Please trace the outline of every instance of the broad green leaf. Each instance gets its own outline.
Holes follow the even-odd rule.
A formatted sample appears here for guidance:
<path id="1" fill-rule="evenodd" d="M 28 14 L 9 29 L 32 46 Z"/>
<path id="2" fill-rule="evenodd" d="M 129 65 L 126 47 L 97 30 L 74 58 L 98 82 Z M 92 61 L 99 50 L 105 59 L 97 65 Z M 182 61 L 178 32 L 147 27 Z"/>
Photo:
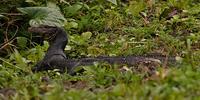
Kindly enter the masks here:
<path id="1" fill-rule="evenodd" d="M 92 34 L 91 32 L 85 32 L 81 34 L 81 37 L 86 40 L 91 38 Z"/>
<path id="2" fill-rule="evenodd" d="M 71 42 L 72 42 L 78 45 L 83 45 L 84 43 L 84 39 L 83 39 L 78 35 L 73 35 L 75 36 L 70 36 L 70 38 Z"/>
<path id="3" fill-rule="evenodd" d="M 106 0 L 108 1 L 116 5 L 117 5 L 117 0 Z"/>
<path id="4" fill-rule="evenodd" d="M 73 28 L 77 29 L 78 27 L 78 23 L 71 21 L 73 22 L 66 22 L 65 25 L 64 25 L 66 29 L 70 29 Z"/>
<path id="5" fill-rule="evenodd" d="M 79 3 L 73 5 L 65 8 L 67 9 L 65 10 L 67 15 L 68 16 L 72 16 L 78 13 L 78 12 L 83 6 L 83 4 L 79 4 Z"/>
<path id="6" fill-rule="evenodd" d="M 18 8 L 18 10 L 24 14 L 26 14 L 32 19 L 29 22 L 30 26 L 48 25 L 49 26 L 56 26 L 60 27 L 64 25 L 64 21 L 66 20 L 59 10 L 55 8 L 43 7 L 27 7 L 23 8 Z"/>
<path id="7" fill-rule="evenodd" d="M 146 6 L 144 2 L 143 1 L 135 2 L 137 1 L 132 1 L 128 9 L 130 13 L 131 12 L 134 16 L 138 16 L 140 14 L 138 13 L 145 9 Z"/>
<path id="8" fill-rule="evenodd" d="M 72 47 L 68 45 L 65 47 L 65 50 L 71 50 Z"/>
<path id="9" fill-rule="evenodd" d="M 90 32 L 85 32 L 80 35 L 82 36 L 76 35 L 70 36 L 70 40 L 74 43 L 76 43 L 78 45 L 86 45 L 89 38 L 90 39 L 92 35 L 92 33 Z"/>

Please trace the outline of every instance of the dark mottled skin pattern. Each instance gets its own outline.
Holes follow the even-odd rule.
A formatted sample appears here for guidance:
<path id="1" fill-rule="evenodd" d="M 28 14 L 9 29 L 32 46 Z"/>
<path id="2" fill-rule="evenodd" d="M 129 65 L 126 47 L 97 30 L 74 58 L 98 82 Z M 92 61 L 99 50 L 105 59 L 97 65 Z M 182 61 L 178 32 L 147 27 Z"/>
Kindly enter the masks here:
<path id="1" fill-rule="evenodd" d="M 106 62 L 110 64 L 119 64 L 134 65 L 138 63 L 138 62 L 145 61 L 153 61 L 157 60 L 161 62 L 162 63 L 166 62 L 175 63 L 175 57 L 168 57 L 160 55 L 154 56 L 131 56 L 133 55 L 128 56 L 124 56 L 106 57 L 98 57 L 94 58 L 90 57 L 91 58 L 72 59 L 67 59 L 66 55 L 64 53 L 64 49 L 67 44 L 68 40 L 67 34 L 62 28 L 47 26 L 42 26 L 38 27 L 33 27 L 29 28 L 29 31 L 35 33 L 41 33 L 45 36 L 46 35 L 52 36 L 49 39 L 50 47 L 49 47 L 47 52 L 43 59 L 39 62 L 37 63 L 33 69 L 33 71 L 42 71 L 54 69 L 59 69 L 63 72 L 67 71 L 69 74 L 73 74 L 74 73 L 73 70 L 78 66 L 92 65 L 95 62 Z"/>
<path id="2" fill-rule="evenodd" d="M 45 70 L 54 69 L 58 68 L 64 71 L 66 68 L 70 68 L 69 66 L 64 63 L 66 59 L 66 55 L 64 53 L 64 49 L 67 44 L 68 40 L 67 34 L 66 33 L 63 29 L 55 27 L 47 26 L 43 26 L 39 27 L 33 27 L 29 28 L 29 32 L 38 33 L 43 33 L 43 36 L 48 35 L 54 36 L 49 38 L 50 47 L 48 48 L 47 52 L 42 60 L 37 63 L 33 69 L 33 71 L 41 71 Z"/>

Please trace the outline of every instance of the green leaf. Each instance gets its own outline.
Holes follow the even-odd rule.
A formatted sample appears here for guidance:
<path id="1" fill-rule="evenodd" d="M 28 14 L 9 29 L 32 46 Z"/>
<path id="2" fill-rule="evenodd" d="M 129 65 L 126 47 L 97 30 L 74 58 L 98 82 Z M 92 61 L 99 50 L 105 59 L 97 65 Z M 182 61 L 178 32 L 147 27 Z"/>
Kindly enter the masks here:
<path id="1" fill-rule="evenodd" d="M 191 7 L 187 10 L 184 11 L 187 11 L 187 13 L 192 14 L 196 14 L 200 13 L 200 4 L 197 4 Z"/>
<path id="2" fill-rule="evenodd" d="M 4 17 L 4 16 L 0 14 L 0 18 Z"/>
<path id="3" fill-rule="evenodd" d="M 143 10 L 144 10 L 146 6 L 144 2 L 143 1 L 135 2 L 137 1 L 132 1 L 128 9 L 130 13 L 131 12 L 134 16 L 139 16 L 139 13 Z"/>
<path id="4" fill-rule="evenodd" d="M 15 49 L 14 50 L 14 57 L 17 65 L 24 70 L 25 69 L 27 68 L 27 63 L 26 65 L 27 61 L 23 56 L 22 58 L 21 54 Z"/>
<path id="5" fill-rule="evenodd" d="M 5 16 L 0 14 L 0 19 L 3 18 L 3 19 L 8 17 Z"/>
<path id="6" fill-rule="evenodd" d="M 59 9 L 59 7 L 53 2 L 47 2 L 47 7 L 52 8 Z"/>
<path id="7" fill-rule="evenodd" d="M 126 88 L 125 84 L 116 84 L 118 85 L 114 86 L 112 91 L 114 95 L 119 96 L 123 96 L 126 92 Z"/>
<path id="8" fill-rule="evenodd" d="M 20 48 L 25 48 L 27 43 L 27 38 L 23 37 L 17 37 L 17 43 Z"/>
<path id="9" fill-rule="evenodd" d="M 67 9 L 65 11 L 67 16 L 73 16 L 77 14 L 79 10 L 83 7 L 83 4 L 79 3 L 77 3 L 73 5 L 65 8 Z"/>
<path id="10" fill-rule="evenodd" d="M 80 35 L 82 36 L 76 35 L 74 35 L 70 37 L 70 38 L 72 42 L 77 44 L 78 45 L 86 45 L 88 41 L 88 39 L 90 39 L 92 35 L 92 33 L 90 32 L 85 32 Z"/>
<path id="11" fill-rule="evenodd" d="M 32 19 L 29 22 L 30 26 L 36 26 L 45 25 L 52 26 L 56 26 L 60 27 L 64 25 L 64 21 L 66 20 L 62 14 L 61 13 L 59 9 L 46 7 L 27 7 L 23 8 L 18 8 L 18 10 L 24 14 L 26 14 Z"/>
<path id="12" fill-rule="evenodd" d="M 73 28 L 77 29 L 78 27 L 78 23 L 77 23 L 73 21 L 71 22 L 66 22 L 64 26 L 65 26 L 66 29 L 70 29 Z"/>
<path id="13" fill-rule="evenodd" d="M 33 0 L 25 0 L 25 2 L 36 4 L 37 3 Z"/>
<path id="14" fill-rule="evenodd" d="M 85 40 L 87 40 L 91 38 L 92 34 L 91 32 L 85 32 L 81 34 L 81 37 Z"/>
<path id="15" fill-rule="evenodd" d="M 108 1 L 116 5 L 117 5 L 117 0 L 106 0 Z"/>

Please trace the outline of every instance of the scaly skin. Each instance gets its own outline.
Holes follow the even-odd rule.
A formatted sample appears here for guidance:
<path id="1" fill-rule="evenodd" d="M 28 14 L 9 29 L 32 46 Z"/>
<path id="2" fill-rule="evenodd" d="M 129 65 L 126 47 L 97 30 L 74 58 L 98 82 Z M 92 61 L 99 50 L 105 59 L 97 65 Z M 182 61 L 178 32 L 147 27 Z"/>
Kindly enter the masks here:
<path id="1" fill-rule="evenodd" d="M 54 69 L 60 69 L 62 73 L 63 72 L 67 71 L 69 74 L 73 74 L 74 73 L 74 69 L 79 66 L 83 66 L 90 65 L 94 64 L 94 62 L 105 62 L 111 64 L 120 64 L 118 65 L 125 64 L 131 66 L 136 64 L 140 62 L 151 61 L 159 63 L 175 63 L 176 61 L 175 57 L 168 57 L 160 55 L 152 56 L 153 55 L 141 56 L 132 56 L 134 55 L 127 56 L 123 56 L 105 57 L 98 57 L 94 58 L 92 57 L 88 58 L 74 59 L 67 59 L 66 55 L 64 53 L 64 49 L 68 42 L 68 37 L 66 32 L 62 28 L 49 26 L 41 26 L 39 27 L 31 27 L 29 28 L 29 32 L 38 33 L 42 33 L 44 37 L 45 36 L 51 37 L 49 39 L 50 47 L 49 47 L 47 52 L 44 57 L 41 61 L 37 63 L 33 69 L 34 72 L 41 71 L 49 70 Z"/>

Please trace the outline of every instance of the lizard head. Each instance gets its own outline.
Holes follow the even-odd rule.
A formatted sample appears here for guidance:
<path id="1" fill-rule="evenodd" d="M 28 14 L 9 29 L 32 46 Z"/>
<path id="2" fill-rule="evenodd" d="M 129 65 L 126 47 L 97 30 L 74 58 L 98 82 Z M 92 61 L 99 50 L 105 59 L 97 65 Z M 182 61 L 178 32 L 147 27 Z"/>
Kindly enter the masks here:
<path id="1" fill-rule="evenodd" d="M 58 28 L 54 26 L 40 25 L 42 26 L 34 27 L 29 27 L 28 30 L 29 32 L 34 33 L 38 33 L 43 37 L 44 37 L 45 40 L 50 41 L 54 39 L 57 34 L 58 30 Z"/>

